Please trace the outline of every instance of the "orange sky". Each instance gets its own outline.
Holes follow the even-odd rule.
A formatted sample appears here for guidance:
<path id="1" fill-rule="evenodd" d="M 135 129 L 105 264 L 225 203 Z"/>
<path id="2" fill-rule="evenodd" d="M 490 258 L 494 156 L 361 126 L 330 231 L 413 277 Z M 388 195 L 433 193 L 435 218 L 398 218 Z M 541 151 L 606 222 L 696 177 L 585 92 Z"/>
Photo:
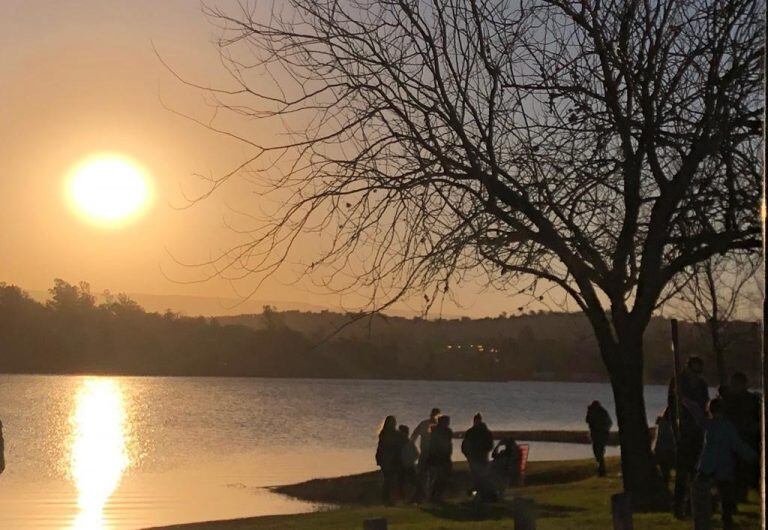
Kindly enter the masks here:
<path id="1" fill-rule="evenodd" d="M 198 2 L 185 0 L 3 0 L 0 4 L 0 221 L 0 280 L 31 289 L 47 289 L 55 276 L 73 282 L 88 280 L 95 289 L 144 293 L 228 297 L 250 289 L 248 280 L 234 286 L 220 279 L 186 285 L 176 281 L 201 278 L 200 271 L 179 266 L 172 257 L 189 263 L 202 261 L 236 241 L 224 222 L 230 206 L 246 207 L 254 200 L 245 181 L 233 181 L 209 199 L 183 211 L 171 207 L 183 204 L 181 189 L 202 189 L 193 173 L 216 174 L 242 159 L 243 148 L 166 111 L 160 100 L 187 111 L 205 111 L 199 94 L 184 88 L 165 70 L 153 53 L 152 44 L 170 64 L 195 80 L 215 82 L 222 75 L 214 45 L 215 31 L 202 14 Z M 156 203 L 139 221 L 117 229 L 103 229 L 84 222 L 68 209 L 63 189 L 66 173 L 80 160 L 98 151 L 113 151 L 132 157 L 148 168 L 156 189 Z M 287 286 L 293 278 L 287 273 L 262 285 L 255 299 L 300 301 L 331 307 L 353 308 L 360 300 L 308 292 L 306 286 Z M 487 292 L 480 294 L 477 285 L 466 285 L 457 295 L 463 307 L 445 306 L 445 314 L 492 315 L 513 311 L 521 304 L 503 293 Z"/>

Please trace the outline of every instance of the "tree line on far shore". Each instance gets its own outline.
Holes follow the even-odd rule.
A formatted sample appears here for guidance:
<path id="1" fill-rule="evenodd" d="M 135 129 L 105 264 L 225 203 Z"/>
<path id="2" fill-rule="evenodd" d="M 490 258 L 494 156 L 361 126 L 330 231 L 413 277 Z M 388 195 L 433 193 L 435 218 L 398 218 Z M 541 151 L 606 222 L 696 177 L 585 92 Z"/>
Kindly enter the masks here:
<path id="1" fill-rule="evenodd" d="M 580 313 L 541 313 L 478 319 L 421 319 L 379 315 L 363 318 L 353 313 L 278 311 L 266 305 L 262 314 L 212 318 L 188 317 L 169 311 L 161 313 L 147 312 L 125 294 L 107 295 L 98 304 L 87 283 L 71 284 L 57 278 L 45 304 L 35 300 L 17 286 L 0 283 L 0 373 L 83 373 L 161 375 L 439 379 L 444 380 L 527 380 L 604 381 L 608 380 L 586 318 Z M 730 349 L 727 357 L 728 369 L 755 374 L 759 369 L 759 330 L 753 322 L 739 322 L 731 326 Z M 671 373 L 668 320 L 655 317 L 646 333 L 647 382 L 666 383 Z M 714 354 L 698 324 L 682 323 L 681 338 L 684 353 L 696 353 L 705 359 L 710 383 L 716 381 Z"/>

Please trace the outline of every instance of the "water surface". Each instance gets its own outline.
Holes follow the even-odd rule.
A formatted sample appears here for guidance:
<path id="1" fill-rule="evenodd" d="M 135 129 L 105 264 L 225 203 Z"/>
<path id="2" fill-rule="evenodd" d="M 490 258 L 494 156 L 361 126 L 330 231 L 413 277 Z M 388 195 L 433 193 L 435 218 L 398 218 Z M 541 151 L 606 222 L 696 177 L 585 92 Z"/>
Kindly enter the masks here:
<path id="1" fill-rule="evenodd" d="M 272 493 L 264 487 L 373 469 L 377 426 L 386 414 L 395 414 L 400 422 L 415 426 L 435 405 L 451 416 L 454 430 L 465 429 L 474 413 L 482 410 L 491 429 L 583 429 L 586 404 L 597 398 L 614 414 L 609 384 L 525 382 L 491 383 L 406 381 L 304 380 L 241 378 L 89 377 L 75 376 L 0 376 L 0 415 L 5 429 L 7 470 L 0 477 L 0 528 L 67 528 L 75 530 L 117 530 L 183 522 L 309 511 L 318 507 Z M 531 460 L 590 457 L 589 446 L 535 443 L 531 447 Z M 646 396 L 650 417 L 665 405 L 665 388 L 649 385 Z"/>

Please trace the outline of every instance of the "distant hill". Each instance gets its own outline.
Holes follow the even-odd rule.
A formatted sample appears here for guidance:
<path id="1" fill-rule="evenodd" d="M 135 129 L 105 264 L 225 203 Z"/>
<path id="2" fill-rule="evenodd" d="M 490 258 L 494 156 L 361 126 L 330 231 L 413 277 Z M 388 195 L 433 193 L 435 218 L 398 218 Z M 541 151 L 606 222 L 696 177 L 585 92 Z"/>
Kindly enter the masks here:
<path id="1" fill-rule="evenodd" d="M 259 314 L 218 317 L 220 323 L 246 326 L 256 330 L 284 328 L 299 332 L 315 344 L 347 342 L 350 347 L 373 346 L 390 357 L 391 362 L 411 373 L 427 372 L 438 378 L 483 378 L 486 369 L 499 379 L 542 379 L 588 381 L 606 380 L 606 374 L 592 329 L 583 313 L 538 312 L 531 314 L 474 319 L 468 318 L 430 320 L 379 315 L 364 318 L 352 313 L 286 311 L 282 312 L 268 310 Z M 671 372 L 672 359 L 669 319 L 654 317 L 643 338 L 646 355 L 645 374 L 648 381 L 667 382 Z M 752 373 L 756 378 L 760 368 L 760 332 L 755 323 L 741 322 L 734 326 L 734 336 L 727 362 L 730 369 Z M 710 380 L 716 381 L 714 353 L 700 325 L 682 321 L 680 325 L 680 342 L 683 355 L 697 354 L 704 358 Z"/>
<path id="2" fill-rule="evenodd" d="M 277 310 L 269 305 L 252 314 L 195 318 L 165 311 L 150 311 L 128 295 L 94 297 L 85 284 L 74 286 L 57 279 L 52 299 L 42 304 L 17 287 L 0 283 L 0 373 L 101 373 L 110 374 L 423 379 L 456 380 L 514 380 L 607 381 L 607 376 L 590 326 L 583 314 L 546 312 L 490 318 L 426 319 L 379 315 L 361 318 L 359 314 L 326 311 Z M 653 318 L 644 337 L 646 382 L 666 383 L 672 372 L 669 321 L 660 317 Z M 754 323 L 738 322 L 732 328 L 733 336 L 726 362 L 729 370 L 746 371 L 756 382 L 760 369 L 760 332 Z M 714 354 L 698 324 L 680 323 L 680 339 L 683 355 L 697 354 L 704 357 L 708 381 L 716 381 Z"/>

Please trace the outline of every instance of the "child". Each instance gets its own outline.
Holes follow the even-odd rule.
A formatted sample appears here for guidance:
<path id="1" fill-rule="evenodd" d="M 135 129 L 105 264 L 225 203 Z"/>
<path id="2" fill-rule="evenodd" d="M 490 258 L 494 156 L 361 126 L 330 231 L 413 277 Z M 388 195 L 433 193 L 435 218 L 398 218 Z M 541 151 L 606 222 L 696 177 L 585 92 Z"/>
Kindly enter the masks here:
<path id="1" fill-rule="evenodd" d="M 418 486 L 417 477 L 416 463 L 419 457 L 419 452 L 414 442 L 410 441 L 409 428 L 407 425 L 399 425 L 398 430 L 403 441 L 403 445 L 401 455 L 401 464 L 399 478 L 399 487 L 401 498 L 405 499 L 410 498 L 416 494 L 416 490 Z"/>
<path id="2" fill-rule="evenodd" d="M 709 402 L 708 408 L 710 419 L 705 420 L 704 431 L 704 440 L 693 488 L 694 529 L 698 530 L 710 528 L 711 510 L 710 492 L 712 487 L 716 486 L 721 499 L 723 530 L 730 530 L 733 526 L 733 515 L 735 511 L 735 500 L 734 483 L 736 463 L 735 455 L 746 461 L 753 461 L 757 456 L 756 452 L 742 440 L 733 424 L 724 418 L 723 403 L 721 399 L 714 399 Z"/>

